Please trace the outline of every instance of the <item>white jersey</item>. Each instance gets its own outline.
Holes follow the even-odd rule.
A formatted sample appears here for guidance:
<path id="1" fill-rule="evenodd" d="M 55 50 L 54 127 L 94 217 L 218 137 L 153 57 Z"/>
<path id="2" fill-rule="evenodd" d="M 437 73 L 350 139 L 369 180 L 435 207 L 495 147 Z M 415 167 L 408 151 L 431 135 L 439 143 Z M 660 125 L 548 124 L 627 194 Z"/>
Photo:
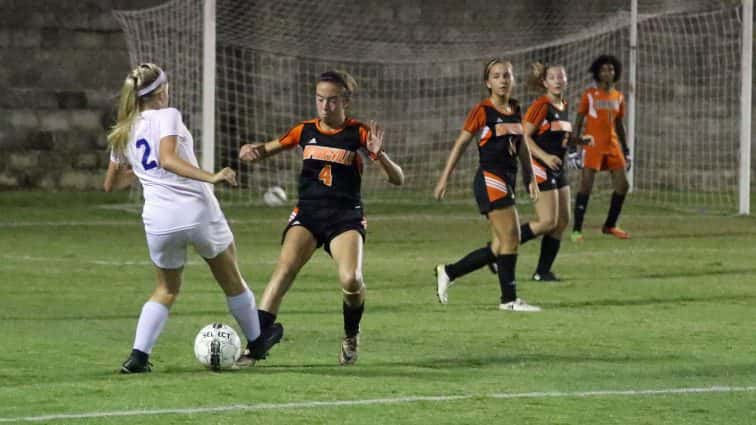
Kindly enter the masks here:
<path id="1" fill-rule="evenodd" d="M 133 126 L 126 149 L 123 153 L 111 152 L 111 161 L 118 163 L 128 162 L 142 185 L 145 202 L 142 215 L 146 233 L 159 235 L 170 233 L 225 219 L 213 191 L 211 184 L 183 177 L 162 168 L 159 155 L 161 138 L 177 135 L 177 156 L 193 165 L 199 166 L 194 153 L 193 139 L 183 122 L 179 111 L 173 107 L 156 110 L 147 110 L 140 113 Z"/>

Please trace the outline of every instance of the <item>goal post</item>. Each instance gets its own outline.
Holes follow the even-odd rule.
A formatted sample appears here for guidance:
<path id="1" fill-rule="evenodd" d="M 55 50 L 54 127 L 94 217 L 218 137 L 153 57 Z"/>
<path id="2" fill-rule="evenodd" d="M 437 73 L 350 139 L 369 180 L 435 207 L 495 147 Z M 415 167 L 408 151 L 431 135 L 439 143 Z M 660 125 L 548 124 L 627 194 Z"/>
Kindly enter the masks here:
<path id="1" fill-rule="evenodd" d="M 216 0 L 204 0 L 203 10 L 202 55 L 202 128 L 206 130 L 202 132 L 201 166 L 205 171 L 215 172 L 215 131 L 216 63 Z"/>
<path id="2" fill-rule="evenodd" d="M 386 129 L 386 149 L 405 170 L 405 186 L 390 187 L 377 167 L 366 167 L 363 183 L 365 202 L 432 202 L 431 192 L 469 109 L 487 95 L 481 79 L 483 65 L 492 55 L 512 60 L 518 83 L 513 94 L 526 108 L 537 95 L 524 89 L 530 63 L 537 60 L 564 64 L 569 78 L 568 96 L 573 120 L 580 94 L 592 81 L 587 71 L 593 59 L 604 52 L 616 55 L 626 67 L 618 87 L 628 98 L 627 131 L 634 160 L 631 175 L 633 202 L 691 210 L 749 213 L 750 177 L 750 99 L 745 96 L 750 86 L 750 46 L 748 6 L 752 1 L 689 0 L 670 10 L 664 0 L 564 0 L 557 5 L 549 0 L 512 0 L 504 14 L 465 3 L 470 19 L 460 20 L 454 7 L 424 9 L 425 2 L 407 3 L 407 8 L 391 3 L 371 2 L 357 9 L 347 0 L 323 0 L 318 8 L 308 7 L 304 0 L 257 1 L 215 0 L 174 0 L 152 9 L 115 13 L 126 34 L 131 62 L 152 61 L 164 66 L 172 80 L 172 98 L 196 139 L 203 169 L 213 170 L 227 165 L 238 170 L 239 189 L 219 188 L 225 201 L 258 202 L 267 187 L 281 186 L 294 197 L 301 158 L 294 149 L 251 166 L 237 160 L 241 144 L 275 139 L 298 122 L 315 116 L 313 84 L 321 72 L 332 68 L 346 69 L 360 84 L 349 113 L 361 120 L 377 119 Z M 472 203 L 471 182 L 477 166 L 477 153 L 472 145 L 462 157 L 447 187 L 447 200 Z M 602 175 L 596 180 L 595 198 L 610 194 L 610 179 Z M 336 9 L 340 15 L 336 22 L 330 14 Z M 574 186 L 577 172 L 569 177 Z"/>
<path id="3" fill-rule="evenodd" d="M 740 146 L 739 175 L 738 214 L 745 215 L 750 215 L 751 175 L 751 155 L 752 135 L 751 131 L 752 109 L 752 76 L 753 54 L 752 46 L 753 42 L 753 0 L 743 0 L 742 11 L 741 81 L 740 114 L 740 132 L 739 136 Z"/>
<path id="4" fill-rule="evenodd" d="M 635 117 L 636 113 L 635 108 L 637 80 L 638 19 L 638 0 L 631 0 L 630 17 L 630 25 L 629 29 L 630 33 L 629 44 L 628 81 L 626 92 L 627 129 L 626 136 L 626 142 L 631 153 L 631 155 L 635 155 L 635 129 L 636 121 Z M 634 175 L 636 170 L 631 167 L 627 174 L 630 192 L 634 192 Z"/>

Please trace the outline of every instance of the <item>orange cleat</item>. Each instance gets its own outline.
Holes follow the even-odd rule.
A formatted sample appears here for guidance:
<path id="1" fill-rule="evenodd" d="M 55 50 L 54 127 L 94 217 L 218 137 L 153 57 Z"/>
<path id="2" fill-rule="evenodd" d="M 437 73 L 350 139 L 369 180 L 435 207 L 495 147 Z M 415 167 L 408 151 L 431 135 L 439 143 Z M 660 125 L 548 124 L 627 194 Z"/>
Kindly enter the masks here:
<path id="1" fill-rule="evenodd" d="M 604 234 L 611 235 L 619 239 L 630 239 L 630 237 L 629 233 L 625 231 L 618 227 L 609 227 L 603 226 L 602 229 L 602 233 Z"/>

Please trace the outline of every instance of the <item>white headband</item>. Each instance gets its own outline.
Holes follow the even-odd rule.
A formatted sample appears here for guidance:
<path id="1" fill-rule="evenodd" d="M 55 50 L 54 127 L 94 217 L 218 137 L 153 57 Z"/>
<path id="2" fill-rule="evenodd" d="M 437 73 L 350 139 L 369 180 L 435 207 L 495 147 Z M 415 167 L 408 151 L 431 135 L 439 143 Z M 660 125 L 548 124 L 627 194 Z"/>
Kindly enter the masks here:
<path id="1" fill-rule="evenodd" d="M 150 85 L 141 89 L 137 92 L 138 97 L 142 97 L 147 95 L 151 93 L 161 85 L 165 83 L 167 80 L 166 74 L 161 70 L 157 79 L 153 81 Z"/>

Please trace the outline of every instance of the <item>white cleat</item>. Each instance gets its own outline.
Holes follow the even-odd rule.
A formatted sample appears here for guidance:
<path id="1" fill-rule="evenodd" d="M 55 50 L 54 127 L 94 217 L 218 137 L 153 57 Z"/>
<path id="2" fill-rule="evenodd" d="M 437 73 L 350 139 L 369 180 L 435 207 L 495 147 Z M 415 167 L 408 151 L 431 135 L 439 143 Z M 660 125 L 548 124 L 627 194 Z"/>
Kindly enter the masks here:
<path id="1" fill-rule="evenodd" d="M 499 309 L 504 311 L 521 312 L 537 312 L 542 311 L 540 307 L 528 304 L 524 300 L 517 298 L 516 300 L 505 303 L 499 304 Z"/>
<path id="2" fill-rule="evenodd" d="M 438 264 L 435 269 L 435 273 L 437 281 L 437 293 L 438 301 L 442 304 L 448 304 L 448 289 L 452 284 L 445 270 L 445 264 Z"/>
<path id="3" fill-rule="evenodd" d="M 358 358 L 359 354 L 359 334 L 352 337 L 346 337 L 342 340 L 341 349 L 339 356 L 339 364 L 343 366 L 346 365 L 351 365 L 355 364 Z"/>

